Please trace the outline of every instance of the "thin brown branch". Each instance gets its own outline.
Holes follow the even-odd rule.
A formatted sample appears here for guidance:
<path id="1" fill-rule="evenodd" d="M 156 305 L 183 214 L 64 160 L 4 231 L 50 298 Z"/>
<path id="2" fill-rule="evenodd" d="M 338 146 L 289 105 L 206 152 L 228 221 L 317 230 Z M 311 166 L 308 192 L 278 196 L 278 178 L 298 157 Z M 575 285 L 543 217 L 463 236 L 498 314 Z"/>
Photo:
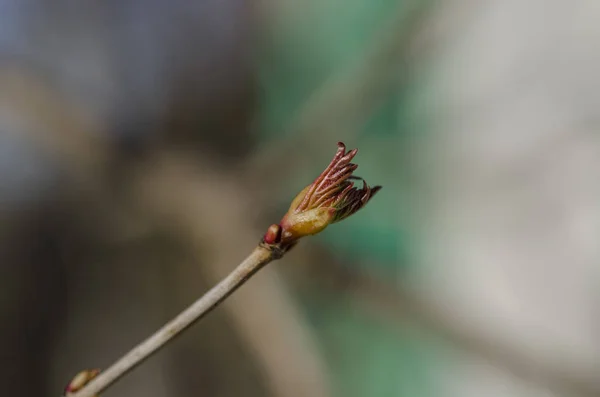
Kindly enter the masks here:
<path id="1" fill-rule="evenodd" d="M 103 391 L 135 367 L 155 353 L 168 342 L 177 336 L 184 330 L 203 317 L 216 307 L 264 266 L 276 258 L 273 250 L 266 246 L 260 245 L 240 264 L 225 278 L 172 320 L 147 339 L 134 348 L 96 377 L 80 391 L 70 394 L 69 397 L 92 397 Z"/>
<path id="2" fill-rule="evenodd" d="M 248 195 L 241 187 L 237 179 L 223 173 L 208 162 L 203 166 L 187 162 L 175 153 L 160 155 L 148 162 L 131 184 L 132 204 L 146 215 L 157 227 L 171 235 L 198 258 L 208 258 L 206 265 L 196 269 L 205 277 L 215 281 L 226 275 L 232 262 L 240 255 L 239 246 L 248 246 L 254 243 L 257 235 L 265 231 L 256 229 L 249 214 L 254 210 L 248 202 Z M 255 357 L 272 395 L 291 397 L 325 397 L 331 395 L 326 368 L 311 331 L 307 326 L 301 312 L 290 295 L 287 286 L 279 275 L 279 267 L 270 267 L 253 280 L 253 288 L 243 288 L 224 304 L 241 339 L 246 342 Z"/>

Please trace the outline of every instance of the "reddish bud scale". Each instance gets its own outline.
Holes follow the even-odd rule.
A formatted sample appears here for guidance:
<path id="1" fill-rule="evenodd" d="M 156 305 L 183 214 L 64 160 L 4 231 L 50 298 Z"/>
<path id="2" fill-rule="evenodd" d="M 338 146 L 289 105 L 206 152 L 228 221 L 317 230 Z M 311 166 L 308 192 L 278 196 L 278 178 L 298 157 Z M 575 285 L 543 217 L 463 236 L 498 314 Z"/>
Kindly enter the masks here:
<path id="1" fill-rule="evenodd" d="M 281 227 L 276 224 L 272 224 L 268 229 L 263 239 L 265 243 L 270 244 L 275 244 L 279 242 L 281 238 Z"/>

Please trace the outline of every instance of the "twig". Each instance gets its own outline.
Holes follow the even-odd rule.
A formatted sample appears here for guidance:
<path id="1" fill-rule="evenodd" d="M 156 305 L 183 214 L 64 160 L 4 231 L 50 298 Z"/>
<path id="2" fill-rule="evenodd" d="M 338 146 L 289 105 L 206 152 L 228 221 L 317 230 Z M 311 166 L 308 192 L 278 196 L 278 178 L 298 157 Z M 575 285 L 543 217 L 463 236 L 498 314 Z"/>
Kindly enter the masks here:
<path id="1" fill-rule="evenodd" d="M 133 349 L 107 369 L 102 372 L 81 390 L 75 393 L 69 394 L 70 397 L 92 397 L 103 391 L 136 366 L 148 358 L 181 332 L 215 308 L 259 270 L 274 259 L 278 259 L 281 255 L 276 248 L 261 244 L 240 264 L 225 278 L 189 307 L 147 339 Z"/>
<path id="2" fill-rule="evenodd" d="M 238 180 L 215 166 L 210 160 L 203 156 L 190 164 L 178 153 L 165 153 L 153 158 L 131 185 L 132 206 L 144 213 L 145 218 L 188 250 L 192 257 L 202 261 L 202 266 L 194 266 L 181 272 L 177 279 L 184 278 L 185 290 L 193 289 L 196 282 L 189 280 L 189 273 L 201 273 L 203 278 L 215 282 L 227 275 L 235 261 L 244 254 L 239 247 L 248 247 L 254 244 L 257 236 L 264 232 L 249 215 L 258 207 L 253 206 L 246 191 L 242 189 Z M 249 347 L 248 351 L 253 355 L 270 395 L 281 397 L 326 397 L 331 395 L 327 369 L 311 328 L 307 326 L 305 318 L 296 301 L 287 291 L 288 287 L 279 275 L 281 268 L 274 266 L 252 280 L 252 288 L 244 288 L 236 291 L 236 299 L 229 299 L 223 305 L 240 340 Z"/>

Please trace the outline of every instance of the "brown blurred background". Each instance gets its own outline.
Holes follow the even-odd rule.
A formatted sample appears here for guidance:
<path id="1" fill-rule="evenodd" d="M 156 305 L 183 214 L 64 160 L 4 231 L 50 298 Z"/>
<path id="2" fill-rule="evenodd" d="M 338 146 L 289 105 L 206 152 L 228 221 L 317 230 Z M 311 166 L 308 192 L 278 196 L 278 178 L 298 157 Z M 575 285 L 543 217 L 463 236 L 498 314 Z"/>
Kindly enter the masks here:
<path id="1" fill-rule="evenodd" d="M 600 10 L 594 1 L 453 1 L 446 2 L 377 0 L 245 1 L 76 1 L 0 0 L 0 386 L 10 396 L 56 396 L 80 369 L 107 366 L 197 298 L 250 252 L 268 225 L 280 219 L 292 197 L 327 164 L 339 139 L 359 149 L 359 175 L 385 188 L 371 204 L 353 218 L 302 244 L 261 272 L 219 308 L 104 394 L 108 396 L 279 396 L 283 397 L 492 396 L 599 396 L 598 281 L 600 206 L 597 69 Z"/>

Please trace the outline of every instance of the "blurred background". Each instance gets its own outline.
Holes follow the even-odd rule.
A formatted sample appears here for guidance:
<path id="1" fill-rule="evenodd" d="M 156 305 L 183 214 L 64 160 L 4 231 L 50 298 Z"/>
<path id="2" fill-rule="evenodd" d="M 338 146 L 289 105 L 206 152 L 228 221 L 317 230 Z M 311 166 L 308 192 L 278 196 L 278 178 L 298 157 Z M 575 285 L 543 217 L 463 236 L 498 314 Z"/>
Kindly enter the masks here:
<path id="1" fill-rule="evenodd" d="M 268 266 L 210 315 L 102 395 L 109 396 L 437 397 L 600 396 L 600 177 L 600 3 L 594 0 L 444 0 L 254 0 L 144 1 L 0 0 L 0 385 L 6 396 L 57 396 L 74 375 L 83 368 L 105 368 L 185 307 L 236 266 L 258 242 L 268 225 L 278 221 L 297 192 L 313 180 L 329 162 L 339 140 L 359 149 L 357 174 L 385 189 L 359 214 L 302 243 L 281 260 Z"/>

